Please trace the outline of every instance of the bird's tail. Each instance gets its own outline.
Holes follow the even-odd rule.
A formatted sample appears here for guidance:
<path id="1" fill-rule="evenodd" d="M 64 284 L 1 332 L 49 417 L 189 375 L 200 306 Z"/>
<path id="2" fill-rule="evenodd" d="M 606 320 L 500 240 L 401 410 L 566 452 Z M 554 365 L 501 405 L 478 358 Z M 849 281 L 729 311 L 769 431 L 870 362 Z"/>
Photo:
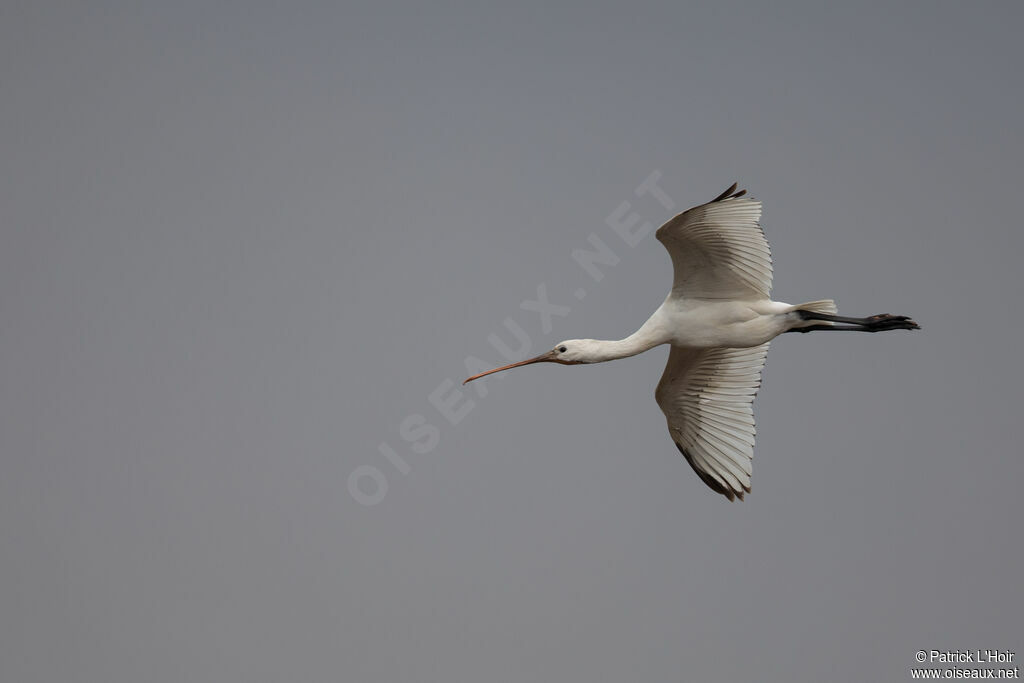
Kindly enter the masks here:
<path id="1" fill-rule="evenodd" d="M 834 300 L 829 299 L 813 301 L 791 306 L 788 312 L 804 311 L 830 315 L 837 315 L 837 307 Z M 831 325 L 834 323 L 814 320 L 799 320 L 794 322 L 792 329 L 813 325 Z"/>
<path id="2" fill-rule="evenodd" d="M 834 300 L 828 299 L 803 303 L 791 307 L 790 311 L 794 311 L 801 310 L 816 313 L 832 315 L 837 315 L 837 307 Z"/>

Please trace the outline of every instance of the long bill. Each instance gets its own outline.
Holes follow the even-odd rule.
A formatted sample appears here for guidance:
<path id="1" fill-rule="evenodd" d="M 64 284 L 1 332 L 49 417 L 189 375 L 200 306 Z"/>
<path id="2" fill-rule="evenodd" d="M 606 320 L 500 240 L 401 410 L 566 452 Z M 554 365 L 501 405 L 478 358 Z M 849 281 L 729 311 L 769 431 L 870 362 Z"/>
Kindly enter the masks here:
<path id="1" fill-rule="evenodd" d="M 463 381 L 463 386 L 467 383 L 485 376 L 510 369 L 535 363 L 542 362 L 558 362 L 555 358 L 555 351 L 551 350 L 533 358 L 514 363 L 493 369 L 470 377 Z"/>

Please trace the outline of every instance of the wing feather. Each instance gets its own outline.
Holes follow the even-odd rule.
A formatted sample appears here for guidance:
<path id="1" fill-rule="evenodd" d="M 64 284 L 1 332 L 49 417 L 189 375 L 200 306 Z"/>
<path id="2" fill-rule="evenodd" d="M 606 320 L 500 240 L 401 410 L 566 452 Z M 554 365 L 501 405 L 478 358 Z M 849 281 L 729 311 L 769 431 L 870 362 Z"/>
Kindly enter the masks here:
<path id="1" fill-rule="evenodd" d="M 743 197 L 745 191 L 736 192 L 736 184 L 711 202 L 690 209 L 674 217 L 657 230 L 656 235 L 669 252 L 673 262 L 674 278 L 672 293 L 677 297 L 709 299 L 752 299 L 769 298 L 772 281 L 772 265 L 770 249 L 759 224 L 762 203 L 751 198 Z"/>
<path id="2" fill-rule="evenodd" d="M 690 349 L 672 346 L 666 367 L 656 391 L 656 399 L 666 417 L 671 437 L 700 478 L 711 488 L 732 500 L 749 493 L 755 432 L 752 404 L 761 383 L 761 376 L 769 344 L 749 348 Z"/>

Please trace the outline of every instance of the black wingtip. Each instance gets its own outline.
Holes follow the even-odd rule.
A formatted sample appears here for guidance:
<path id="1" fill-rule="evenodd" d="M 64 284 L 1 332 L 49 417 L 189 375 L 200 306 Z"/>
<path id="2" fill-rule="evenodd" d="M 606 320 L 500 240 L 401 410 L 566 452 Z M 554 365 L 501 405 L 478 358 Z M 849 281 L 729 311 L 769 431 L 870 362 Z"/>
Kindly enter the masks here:
<path id="1" fill-rule="evenodd" d="M 721 201 L 731 196 L 736 189 L 738 184 L 734 182 L 727 190 L 715 198 L 709 203 L 713 203 Z"/>
<path id="2" fill-rule="evenodd" d="M 694 471 L 707 486 L 716 492 L 726 497 L 731 501 L 735 501 L 737 495 L 741 501 L 744 500 L 744 492 L 738 492 L 734 491 L 730 488 L 725 487 L 714 478 L 697 467 L 697 466 L 689 452 L 681 446 L 678 442 L 674 442 L 680 452 L 684 457 Z M 749 488 L 745 491 L 749 494 Z"/>
<path id="3" fill-rule="evenodd" d="M 710 202 L 710 203 L 714 203 L 726 200 L 726 199 L 737 198 L 745 195 L 747 191 L 745 189 L 737 191 L 738 183 L 733 183 L 728 189 Z"/>

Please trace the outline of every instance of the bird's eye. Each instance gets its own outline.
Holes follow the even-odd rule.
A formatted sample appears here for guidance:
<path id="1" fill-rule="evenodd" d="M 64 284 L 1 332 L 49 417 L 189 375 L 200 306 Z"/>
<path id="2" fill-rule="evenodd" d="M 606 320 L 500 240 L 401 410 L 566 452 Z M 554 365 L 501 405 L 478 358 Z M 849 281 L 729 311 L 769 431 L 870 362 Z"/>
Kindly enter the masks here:
<path id="1" fill-rule="evenodd" d="M 567 349 L 566 346 L 560 346 L 558 349 L 559 352 L 564 353 L 568 350 Z"/>

